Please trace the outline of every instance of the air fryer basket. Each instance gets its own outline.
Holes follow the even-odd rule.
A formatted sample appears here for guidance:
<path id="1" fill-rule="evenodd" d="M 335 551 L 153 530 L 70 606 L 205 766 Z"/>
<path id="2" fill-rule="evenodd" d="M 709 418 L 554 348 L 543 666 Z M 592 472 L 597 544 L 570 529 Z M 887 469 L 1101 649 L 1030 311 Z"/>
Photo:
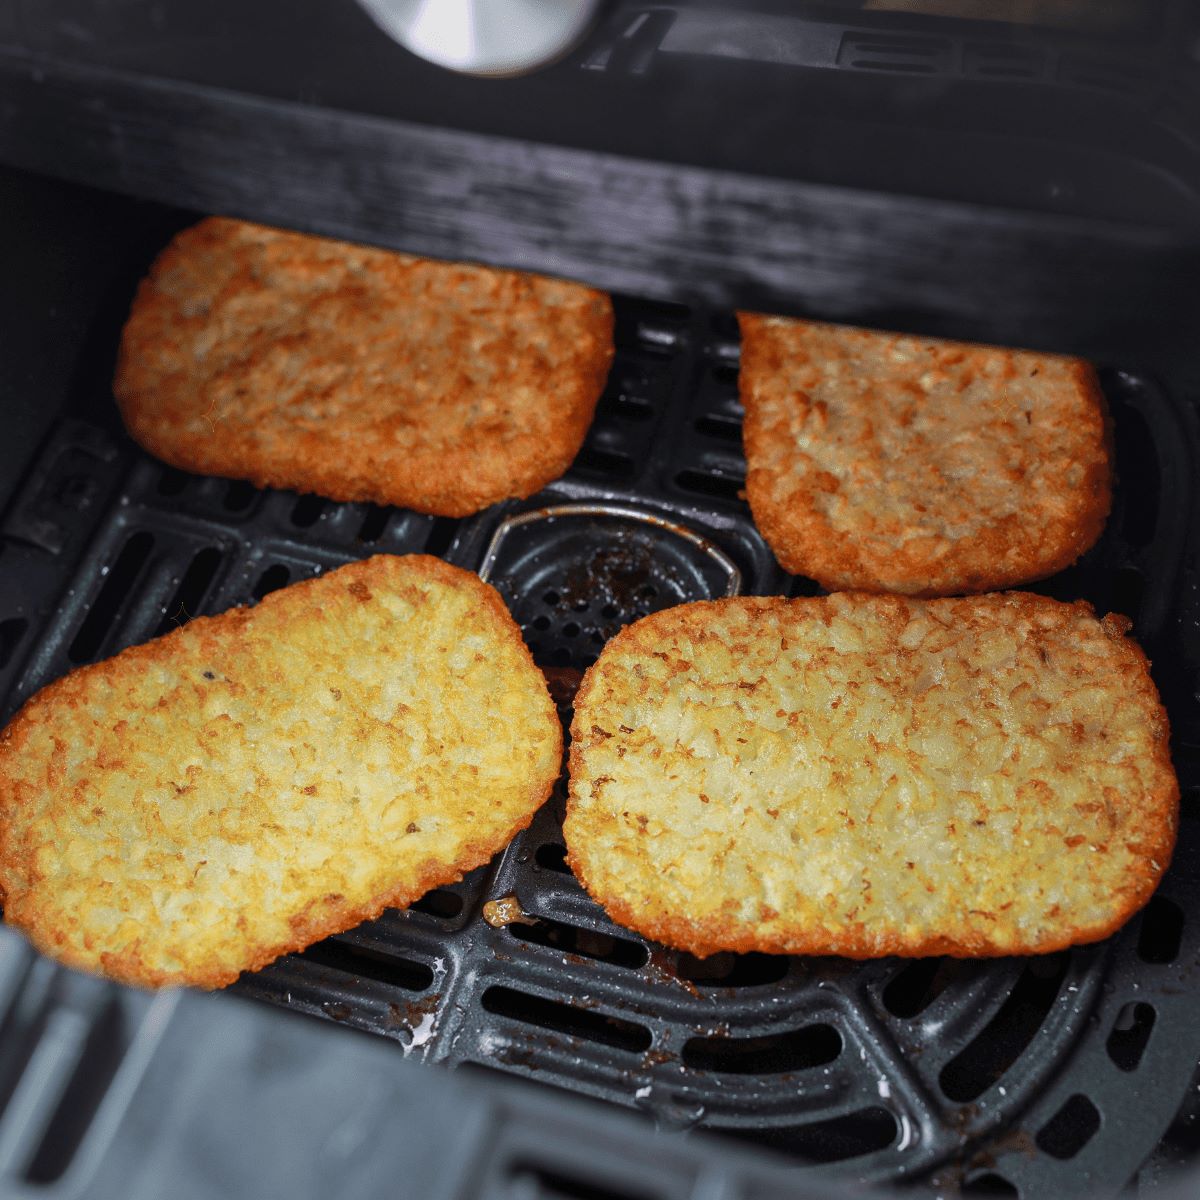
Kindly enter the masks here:
<path id="1" fill-rule="evenodd" d="M 1178 749 L 1184 814 L 1175 862 L 1150 906 L 1109 942 L 1037 959 L 873 961 L 721 954 L 702 962 L 616 927 L 564 867 L 561 786 L 527 830 L 490 864 L 450 887 L 243 978 L 234 991 L 397 1041 L 410 1056 L 465 1069 L 507 1072 L 644 1112 L 665 1128 L 717 1132 L 782 1151 L 838 1177 L 875 1182 L 906 1179 L 969 1195 L 1086 1196 L 1131 1180 L 1177 1120 L 1200 1050 L 1193 972 L 1200 958 L 1200 840 L 1194 759 Z M 186 475 L 148 458 L 123 435 L 107 387 L 119 310 L 108 314 L 107 350 L 81 379 L 73 406 L 44 443 L 0 525 L 0 718 L 48 680 L 203 614 L 255 601 L 274 588 L 370 554 L 424 551 L 485 573 L 504 595 L 568 717 L 573 682 L 616 629 L 653 609 L 732 593 L 811 595 L 816 585 L 783 574 L 755 530 L 743 499 L 736 326 L 731 315 L 618 297 L 615 365 L 584 449 L 566 476 L 529 501 L 507 503 L 459 521 Z M 1198 446 L 1193 411 L 1146 374 L 1103 363 L 1102 379 L 1115 421 L 1118 477 L 1113 513 L 1101 542 L 1078 564 L 1035 589 L 1128 614 L 1150 656 L 1180 746 L 1199 740 L 1200 708 L 1184 657 L 1195 652 L 1200 578 L 1189 520 Z"/>

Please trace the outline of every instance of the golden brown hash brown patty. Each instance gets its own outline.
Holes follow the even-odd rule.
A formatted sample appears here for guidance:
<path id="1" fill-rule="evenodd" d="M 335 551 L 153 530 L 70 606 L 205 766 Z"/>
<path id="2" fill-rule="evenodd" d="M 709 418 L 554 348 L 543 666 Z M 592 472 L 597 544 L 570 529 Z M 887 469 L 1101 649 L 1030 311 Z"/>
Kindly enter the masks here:
<path id="1" fill-rule="evenodd" d="M 25 930 L 38 948 L 70 965 L 134 984 L 220 986 L 287 953 L 415 899 L 487 860 L 529 821 L 552 787 L 561 763 L 561 730 L 545 684 L 498 594 L 474 575 L 426 556 L 379 556 L 272 593 L 256 607 L 195 620 L 171 634 L 74 672 L 34 695 L 0 736 L 0 876 L 6 921 Z"/>
<path id="2" fill-rule="evenodd" d="M 184 469 L 317 493 L 338 500 L 376 501 L 448 516 L 465 516 L 507 497 L 526 497 L 563 473 L 582 445 L 612 357 L 612 308 L 608 296 L 580 285 L 516 272 L 439 262 L 212 217 L 176 236 L 140 285 L 123 335 L 113 389 L 130 434 L 153 455 Z"/>
<path id="3" fill-rule="evenodd" d="M 576 699 L 565 832 L 570 864 L 585 887 L 619 923 L 699 956 L 727 950 L 871 956 L 988 956 L 1046 952 L 1108 936 L 1149 899 L 1173 851 L 1179 794 L 1168 751 L 1168 723 L 1140 648 L 1123 635 L 1124 618 L 1097 620 L 1090 607 L 1019 593 L 931 601 L 845 592 L 817 599 L 744 598 L 689 604 L 652 615 L 619 633 L 588 672 Z"/>
<path id="4" fill-rule="evenodd" d="M 830 590 L 857 589 L 930 596 L 1000 589 L 1050 575 L 1073 562 L 1100 537 L 1111 503 L 1111 477 L 1107 410 L 1092 366 L 1078 359 L 741 313 L 742 351 L 739 388 L 745 409 L 746 493 L 756 525 L 786 570 L 813 578 Z"/>

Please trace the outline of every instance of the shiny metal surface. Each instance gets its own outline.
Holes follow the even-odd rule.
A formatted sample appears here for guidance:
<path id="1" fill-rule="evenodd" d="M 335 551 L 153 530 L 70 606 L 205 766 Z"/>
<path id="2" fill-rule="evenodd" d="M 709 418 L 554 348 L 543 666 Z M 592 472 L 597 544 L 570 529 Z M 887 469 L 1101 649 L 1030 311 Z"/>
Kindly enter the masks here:
<path id="1" fill-rule="evenodd" d="M 433 63 L 465 74 L 506 75 L 529 72 L 556 60 L 581 38 L 600 8 L 600 0 L 358 0 L 362 6 L 385 32 L 413 53 Z"/>

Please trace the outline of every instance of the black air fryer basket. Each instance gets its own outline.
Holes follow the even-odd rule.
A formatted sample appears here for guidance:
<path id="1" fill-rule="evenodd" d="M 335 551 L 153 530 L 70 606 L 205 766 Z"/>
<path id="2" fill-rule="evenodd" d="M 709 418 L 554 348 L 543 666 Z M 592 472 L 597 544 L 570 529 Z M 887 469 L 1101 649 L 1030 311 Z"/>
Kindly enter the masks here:
<path id="1" fill-rule="evenodd" d="M 1117 486 L 1103 539 L 1070 569 L 1033 589 L 1127 615 L 1153 663 L 1184 795 L 1176 859 L 1149 906 L 1107 942 L 1030 960 L 846 960 L 722 954 L 702 961 L 647 941 L 609 921 L 564 865 L 562 784 L 531 826 L 488 866 L 395 911 L 243 978 L 229 993 L 375 1036 L 366 1044 L 347 1033 L 320 1043 L 372 1067 L 403 1057 L 455 1069 L 490 1095 L 516 1077 L 640 1115 L 641 1125 L 670 1132 L 670 1154 L 714 1152 L 708 1134 L 783 1171 L 740 1192 L 712 1159 L 691 1160 L 696 1191 L 593 1164 L 545 1168 L 529 1143 L 500 1182 L 460 1193 L 637 1200 L 640 1196 L 784 1194 L 794 1187 L 905 1183 L 914 1194 L 1036 1197 L 1167 1193 L 1200 1151 L 1200 208 L 1152 192 L 1147 212 L 1034 212 L 1046 200 L 1030 163 L 1029 204 L 1001 209 L 905 195 L 877 177 L 870 193 L 757 174 L 718 144 L 711 167 L 623 156 L 582 137 L 558 146 L 486 125 L 532 118 L 543 85 L 452 80 L 442 99 L 454 130 L 336 109 L 321 95 L 283 98 L 245 83 L 238 54 L 223 78 L 197 79 L 179 34 L 170 70 L 189 83 L 148 78 L 141 62 L 92 62 L 29 13 L 0 75 L 11 99 L 0 116 L 8 220 L 0 231 L 13 271 L 0 284 L 14 433 L 0 453 L 0 719 L 42 684 L 200 615 L 255 601 L 286 584 L 375 553 L 432 553 L 479 573 L 501 590 L 568 721 L 575 684 L 619 627 L 675 603 L 738 594 L 814 595 L 816 587 L 782 573 L 749 519 L 737 388 L 739 305 L 1087 354 L 1098 363 L 1115 427 Z M 181 473 L 148 457 L 123 434 L 111 397 L 110 370 L 133 285 L 170 235 L 204 211 L 219 211 L 448 257 L 471 257 L 585 278 L 615 291 L 616 360 L 583 451 L 563 478 L 526 502 L 507 502 L 463 521 L 338 502 Z M 135 1054 L 162 1059 L 183 1019 L 160 1003 L 92 981 L 68 984 L 16 946 L 0 996 L 0 1104 L 30 1093 L 41 1119 L 20 1125 L 0 1106 L 0 1178 L 67 1195 L 82 1146 L 100 1179 L 130 1118 L 98 1150 L 94 1130 Z M 624 5 L 576 56 L 547 73 L 586 112 L 604 38 L 625 56 L 622 71 L 654 81 L 654 54 Z M 663 91 L 645 99 L 678 97 L 688 69 L 724 79 L 730 64 L 687 51 L 687 7 L 653 9 Z M 893 32 L 892 56 L 834 59 L 882 72 L 923 46 L 957 46 L 948 62 L 976 63 L 980 45 L 1048 54 L 1056 42 L 974 41 L 938 24 Z M 464 130 L 474 89 L 514 86 L 517 115 Z M 142 1129 L 142 1148 L 182 1157 L 203 1129 Z M 606 1108 L 571 1110 L 575 1133 L 609 1128 Z M 1125 116 L 1163 134 L 1165 117 L 1132 100 Z M 434 1108 L 441 1079 L 432 1068 L 410 1075 Z M 245 1010 L 226 995 L 204 1019 L 233 1021 Z M 50 1038 L 65 1007 L 75 1036 Z"/>

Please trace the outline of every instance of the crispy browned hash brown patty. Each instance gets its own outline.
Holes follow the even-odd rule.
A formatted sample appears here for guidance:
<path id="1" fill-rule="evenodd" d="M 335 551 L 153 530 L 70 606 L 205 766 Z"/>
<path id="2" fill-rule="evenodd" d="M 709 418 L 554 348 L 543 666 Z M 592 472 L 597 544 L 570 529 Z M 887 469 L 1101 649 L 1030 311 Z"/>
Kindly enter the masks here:
<path id="1" fill-rule="evenodd" d="M 725 950 L 875 956 L 990 956 L 1047 952 L 1110 935 L 1149 899 L 1173 852 L 1179 794 L 1168 751 L 1168 723 L 1142 653 L 1118 616 L 1098 621 L 1090 607 L 1019 593 L 933 601 L 845 592 L 815 599 L 743 598 L 683 605 L 646 617 L 611 640 L 586 676 L 576 699 L 565 832 L 571 866 L 589 892 L 621 925 L 701 956 Z"/>
<path id="2" fill-rule="evenodd" d="M 465 516 L 504 498 L 529 496 L 565 471 L 583 443 L 612 357 L 612 308 L 608 295 L 576 284 L 517 272 L 435 261 L 213 217 L 176 235 L 141 283 L 123 334 L 113 388 L 130 434 L 151 453 L 182 469 L 317 493 L 339 501 L 373 501 L 449 516 Z"/>
<path id="3" fill-rule="evenodd" d="M 24 930 L 38 948 L 70 965 L 134 984 L 220 986 L 275 959 L 456 879 L 506 845 L 546 798 L 560 769 L 562 732 L 546 686 L 499 595 L 474 575 L 426 556 L 379 556 L 273 593 L 257 605 L 194 621 L 166 636 L 70 674 L 35 695 L 0 735 L 0 873 L 5 921 Z"/>
<path id="4" fill-rule="evenodd" d="M 1092 366 L 1079 359 L 741 313 L 742 351 L 739 389 L 745 409 L 746 492 L 755 523 L 785 569 L 817 580 L 829 590 L 856 589 L 930 596 L 996 590 L 1047 576 L 1073 563 L 1101 535 L 1111 501 L 1110 440 L 1105 402 Z"/>

